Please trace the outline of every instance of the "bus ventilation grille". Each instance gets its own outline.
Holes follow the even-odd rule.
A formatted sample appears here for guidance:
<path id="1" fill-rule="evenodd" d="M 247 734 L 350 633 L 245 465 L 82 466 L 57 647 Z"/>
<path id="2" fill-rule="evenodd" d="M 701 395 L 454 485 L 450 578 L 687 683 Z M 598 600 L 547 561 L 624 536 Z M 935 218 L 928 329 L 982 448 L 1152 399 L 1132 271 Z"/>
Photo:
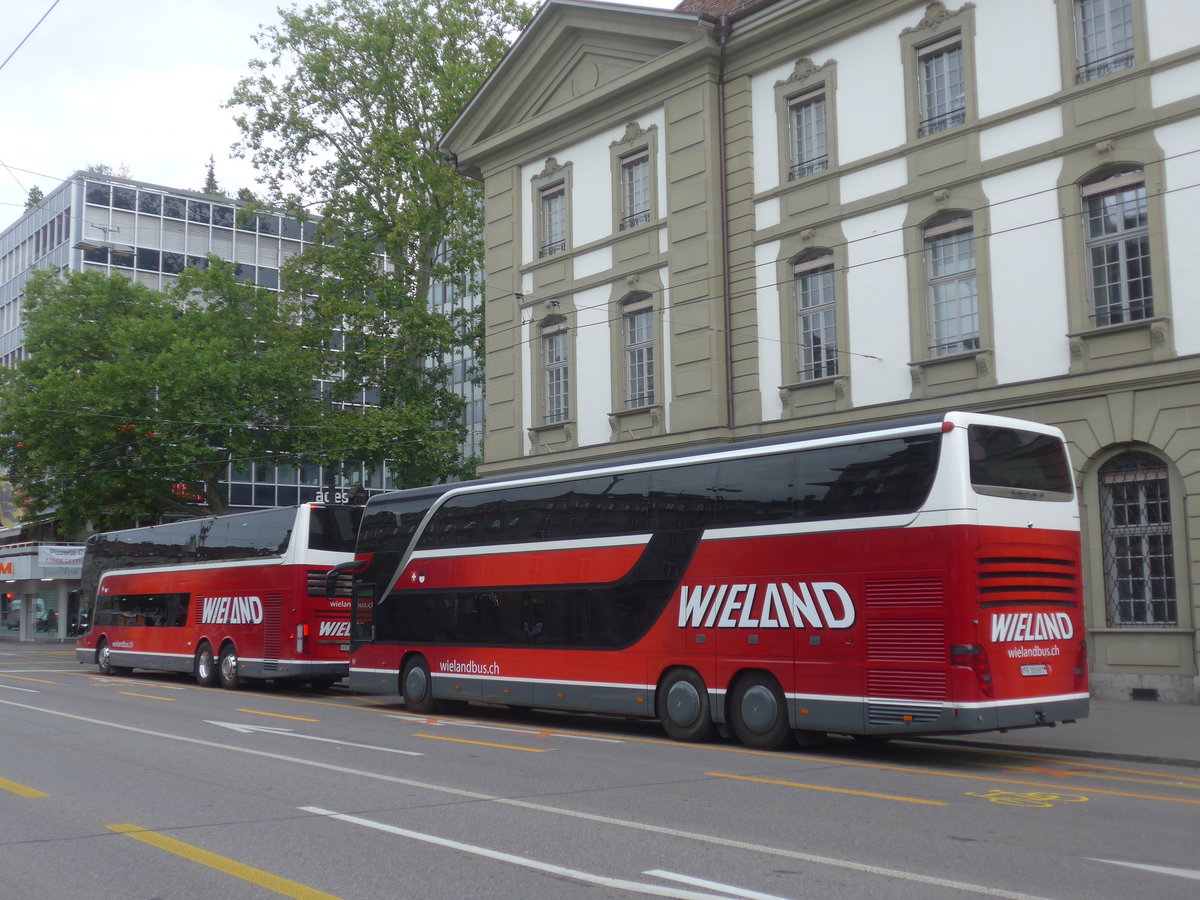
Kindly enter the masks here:
<path id="1" fill-rule="evenodd" d="M 280 651 L 282 606 L 282 595 L 275 594 L 264 596 L 263 645 L 263 670 L 272 671 L 277 670 Z"/>
<path id="2" fill-rule="evenodd" d="M 991 556 L 980 558 L 978 568 L 978 591 L 982 605 L 1017 604 L 1047 604 L 1073 606 L 1079 603 L 1080 587 L 1077 563 L 1068 559 L 1025 556 Z"/>
<path id="3" fill-rule="evenodd" d="M 944 587 L 941 578 L 906 578 L 902 579 L 889 579 L 867 580 L 865 584 L 865 596 L 867 607 L 875 609 L 893 607 L 903 608 L 914 605 L 941 604 L 944 596 Z"/>
<path id="4" fill-rule="evenodd" d="M 935 619 L 884 619 L 867 622 L 867 658 L 871 662 L 929 663 L 936 664 L 944 661 L 946 641 L 944 621 Z"/>

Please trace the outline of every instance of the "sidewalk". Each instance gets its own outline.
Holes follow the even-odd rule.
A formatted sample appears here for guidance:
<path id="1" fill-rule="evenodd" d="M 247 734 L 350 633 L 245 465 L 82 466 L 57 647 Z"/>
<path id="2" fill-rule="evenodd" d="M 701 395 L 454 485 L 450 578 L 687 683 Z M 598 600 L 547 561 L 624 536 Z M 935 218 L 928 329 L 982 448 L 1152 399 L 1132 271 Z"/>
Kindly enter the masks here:
<path id="1" fill-rule="evenodd" d="M 913 739 L 935 743 L 985 747 L 996 749 L 1123 760 L 1145 764 L 1160 763 L 1200 768 L 1200 705 L 1175 704 L 1155 701 L 1103 700 L 1092 699 L 1089 717 L 1072 724 L 969 735 L 937 736 Z M 62 665 L 64 654 L 74 648 L 73 640 L 62 641 L 50 639 L 24 643 L 0 633 L 0 661 L 14 662 L 19 656 L 33 660 L 40 656 L 48 665 Z"/>
<path id="2" fill-rule="evenodd" d="M 1117 759 L 1141 763 L 1159 763 L 1200 767 L 1200 705 L 1166 703 L 1154 701 L 1104 700 L 1092 699 L 1089 717 L 1072 724 L 959 736 L 932 737 L 923 740 L 1028 752 Z"/>

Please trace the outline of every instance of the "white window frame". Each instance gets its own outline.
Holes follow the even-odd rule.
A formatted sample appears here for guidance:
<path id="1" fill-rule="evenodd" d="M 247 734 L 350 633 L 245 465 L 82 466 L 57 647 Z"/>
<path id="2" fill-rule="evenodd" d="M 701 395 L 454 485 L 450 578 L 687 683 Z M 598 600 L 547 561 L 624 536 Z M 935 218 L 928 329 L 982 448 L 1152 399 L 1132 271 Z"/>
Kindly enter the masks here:
<path id="1" fill-rule="evenodd" d="M 980 324 L 977 267 L 973 222 L 969 216 L 962 216 L 925 228 L 923 234 L 929 309 L 929 353 L 935 357 L 980 350 Z"/>
<path id="2" fill-rule="evenodd" d="M 570 374 L 569 370 L 570 354 L 569 333 L 565 323 L 542 329 L 542 359 L 544 370 L 544 395 L 545 405 L 543 418 L 544 424 L 557 424 L 570 420 Z"/>
<path id="3" fill-rule="evenodd" d="M 798 352 L 798 368 L 800 381 L 812 381 L 840 374 L 838 350 L 837 305 L 836 284 L 833 253 L 829 251 L 820 251 L 803 260 L 796 262 L 793 267 Z"/>
<path id="4" fill-rule="evenodd" d="M 788 109 L 790 162 L 788 177 L 790 181 L 828 170 L 829 165 L 828 142 L 828 107 L 825 86 L 789 99 Z"/>
<path id="5" fill-rule="evenodd" d="M 956 33 L 917 48 L 917 87 L 919 118 L 918 137 L 933 135 L 963 125 L 967 116 L 967 60 L 962 33 Z"/>
<path id="6" fill-rule="evenodd" d="M 1090 318 L 1094 326 L 1100 327 L 1151 318 L 1154 314 L 1154 305 L 1148 208 L 1144 172 L 1131 171 L 1085 184 L 1081 189 Z M 1128 224 L 1131 210 L 1137 221 L 1135 225 Z M 1116 280 L 1110 278 L 1115 268 Z"/>
<path id="7" fill-rule="evenodd" d="M 1084 83 L 1133 66 L 1135 61 L 1135 30 L 1133 4 L 1132 0 L 1075 0 L 1073 5 L 1077 58 L 1076 83 Z"/>
<path id="8" fill-rule="evenodd" d="M 566 251 L 567 245 L 567 185 L 563 180 L 539 189 L 540 225 L 539 257 L 542 258 Z"/>
<path id="9" fill-rule="evenodd" d="M 651 406 L 656 403 L 655 363 L 654 310 L 651 298 L 627 303 L 622 311 L 622 330 L 624 342 L 625 370 L 625 409 L 635 409 Z"/>
<path id="10" fill-rule="evenodd" d="M 619 227 L 622 231 L 638 227 L 651 221 L 653 217 L 651 160 L 649 147 L 620 158 L 621 195 L 622 199 L 622 216 Z"/>

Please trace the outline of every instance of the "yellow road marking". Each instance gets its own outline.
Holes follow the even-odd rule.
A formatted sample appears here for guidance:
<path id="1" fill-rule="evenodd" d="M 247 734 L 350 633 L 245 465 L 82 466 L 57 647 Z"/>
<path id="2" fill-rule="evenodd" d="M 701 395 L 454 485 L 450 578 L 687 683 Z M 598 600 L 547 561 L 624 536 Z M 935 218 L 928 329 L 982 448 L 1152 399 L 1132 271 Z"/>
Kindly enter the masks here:
<path id="1" fill-rule="evenodd" d="M 172 698 L 125 691 L 121 691 L 120 694 L 130 696 L 142 698 L 159 700 L 169 702 L 175 702 L 177 698 Z"/>
<path id="2" fill-rule="evenodd" d="M 1008 752 L 970 747 L 956 746 L 955 749 L 971 754 L 1013 759 L 1031 762 L 1047 762 L 1065 768 L 1081 769 L 1090 772 L 1114 772 L 1130 775 L 1144 776 L 1150 778 L 1159 778 L 1172 782 L 1189 782 L 1200 783 L 1200 776 L 1168 776 L 1136 769 L 1051 757 L 1047 757 L 1025 753 Z"/>
<path id="3" fill-rule="evenodd" d="M 14 794 L 31 799 L 48 797 L 48 794 L 6 779 L 0 778 L 0 788 Z"/>
<path id="4" fill-rule="evenodd" d="M 806 789 L 811 790 L 851 795 L 879 799 L 885 799 L 922 805 L 937 806 L 948 806 L 948 802 L 871 792 L 800 783 L 795 782 L 713 772 L 707 772 L 707 776 L 711 777 Z"/>
<path id="5" fill-rule="evenodd" d="M 57 683 L 52 681 L 4 673 L 0 673 L 2 677 L 32 682 L 52 685 Z"/>
<path id="6" fill-rule="evenodd" d="M 209 868 L 216 870 L 296 900 L 341 900 L 335 896 L 324 892 L 202 849 L 167 836 L 129 824 L 106 825 L 110 830 Z"/>
<path id="7" fill-rule="evenodd" d="M 236 709 L 236 711 L 245 713 L 271 717 L 311 723 L 317 723 L 321 720 L 301 717 L 242 708 Z"/>
<path id="8" fill-rule="evenodd" d="M 504 744 L 487 742 L 417 733 L 412 736 L 421 738 L 473 745 L 535 753 L 541 753 L 548 752 L 544 749 L 538 748 L 530 748 Z"/>

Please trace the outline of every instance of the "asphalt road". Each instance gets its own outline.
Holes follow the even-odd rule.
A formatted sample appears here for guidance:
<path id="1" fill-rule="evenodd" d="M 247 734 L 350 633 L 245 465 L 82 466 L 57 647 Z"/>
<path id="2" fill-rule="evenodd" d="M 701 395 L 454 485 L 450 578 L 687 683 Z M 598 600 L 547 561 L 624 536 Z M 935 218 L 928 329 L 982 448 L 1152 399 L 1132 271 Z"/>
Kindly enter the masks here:
<path id="1" fill-rule="evenodd" d="M 1194 898 L 1198 890 L 1194 846 L 1200 810 L 1200 777 L 1191 769 L 904 743 L 876 746 L 838 740 L 821 747 L 766 754 L 729 743 L 683 745 L 666 740 L 654 724 L 473 708 L 468 716 L 413 717 L 397 699 L 271 687 L 233 692 L 196 687 L 190 679 L 144 674 L 105 678 L 73 661 L 69 648 L 2 644 L 0 662 L 0 897 L 14 900 L 256 898 L 518 898 L 530 900 L 655 897 L 772 900 L 776 898 Z"/>

